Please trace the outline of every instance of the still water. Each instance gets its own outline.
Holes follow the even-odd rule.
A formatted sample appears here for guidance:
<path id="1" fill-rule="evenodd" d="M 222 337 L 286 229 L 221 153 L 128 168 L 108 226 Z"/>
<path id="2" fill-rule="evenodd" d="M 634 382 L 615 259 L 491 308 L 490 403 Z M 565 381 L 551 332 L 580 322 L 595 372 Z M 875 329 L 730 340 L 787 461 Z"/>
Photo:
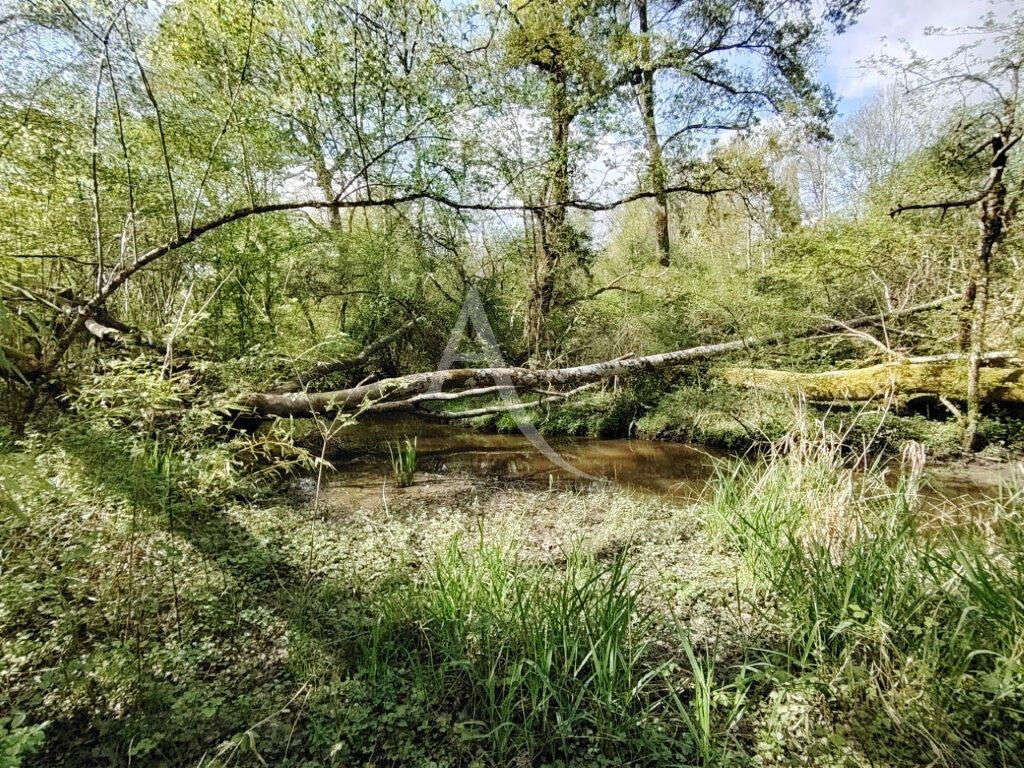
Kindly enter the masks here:
<path id="1" fill-rule="evenodd" d="M 581 477 L 554 464 L 522 435 L 481 433 L 466 428 L 399 419 L 385 419 L 353 425 L 342 435 L 335 461 L 338 471 L 330 482 L 344 484 L 358 477 L 361 484 L 388 477 L 390 470 L 387 447 L 388 443 L 406 437 L 417 438 L 417 469 L 423 473 L 525 482 L 556 487 L 586 487 L 598 481 L 682 500 L 696 500 L 703 495 L 717 468 L 730 459 L 746 460 L 741 456 L 716 449 L 671 442 L 627 439 L 546 438 L 566 463 L 591 477 Z M 996 493 L 1002 485 L 1022 481 L 1021 461 L 989 464 L 934 464 L 926 470 L 929 495 L 961 501 L 976 500 Z M 899 472 L 895 464 L 889 471 L 894 480 Z"/>

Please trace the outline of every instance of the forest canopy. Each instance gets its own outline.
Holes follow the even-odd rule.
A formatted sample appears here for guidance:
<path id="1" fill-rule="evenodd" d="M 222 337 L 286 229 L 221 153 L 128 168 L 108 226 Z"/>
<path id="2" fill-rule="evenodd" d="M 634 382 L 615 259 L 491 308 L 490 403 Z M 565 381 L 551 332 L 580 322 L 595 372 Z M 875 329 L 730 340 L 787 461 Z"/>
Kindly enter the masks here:
<path id="1" fill-rule="evenodd" d="M 175 3 L 158 6 L 15 2 L 3 19 L 6 79 L 3 86 L 4 364 L 8 385 L 32 411 L 42 390 L 63 389 L 82 342 L 163 345 L 167 370 L 176 344 L 208 362 L 250 360 L 248 389 L 272 389 L 305 363 L 350 354 L 418 317 L 430 319 L 386 349 L 378 375 L 413 373 L 435 363 L 470 285 L 481 291 L 505 360 L 530 367 L 608 359 L 913 305 L 958 290 L 970 298 L 1013 258 L 972 257 L 974 208 L 992 208 L 986 240 L 1013 250 L 1009 221 L 1016 209 L 1014 146 L 1018 138 L 1019 17 L 994 10 L 965 35 L 974 40 L 945 61 L 889 62 L 894 86 L 839 123 L 832 93 L 814 75 L 823 40 L 846 29 L 863 9 L 859 0 L 671 3 L 539 2 L 480 4 L 388 3 Z M 1018 298 L 996 294 L 1000 330 L 980 328 L 971 342 L 974 298 L 964 300 L 960 346 L 904 339 L 904 352 L 967 352 L 1010 345 L 1006 324 L 1021 311 Z M 980 36 L 998 50 L 988 61 L 962 70 Z M 989 317 L 987 290 L 976 305 Z M 966 429 L 977 431 L 976 403 Z"/>

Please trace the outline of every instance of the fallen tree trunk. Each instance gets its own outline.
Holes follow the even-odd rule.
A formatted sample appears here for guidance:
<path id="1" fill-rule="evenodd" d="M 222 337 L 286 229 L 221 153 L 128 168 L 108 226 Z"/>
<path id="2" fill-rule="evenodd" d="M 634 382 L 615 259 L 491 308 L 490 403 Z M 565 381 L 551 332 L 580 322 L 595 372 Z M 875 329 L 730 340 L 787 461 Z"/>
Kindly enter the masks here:
<path id="1" fill-rule="evenodd" d="M 808 373 L 779 370 L 735 367 L 720 369 L 719 375 L 730 384 L 805 397 L 813 401 L 864 401 L 893 395 L 902 396 L 929 395 L 963 402 L 967 392 L 968 362 L 966 355 L 947 355 L 932 357 L 909 358 L 856 369 Z M 986 356 L 986 363 L 1001 362 L 1002 366 L 986 365 L 980 369 L 980 390 L 983 401 L 1024 405 L 1024 368 L 1020 364 L 1020 352 L 998 352 Z"/>
<path id="2" fill-rule="evenodd" d="M 516 393 L 515 387 L 500 386 L 446 393 L 427 393 L 415 396 L 403 401 L 393 401 L 374 404 L 365 408 L 361 413 L 377 413 L 400 412 L 433 421 L 449 422 L 473 418 L 481 416 L 525 410 L 556 402 L 562 401 L 582 392 L 593 388 L 597 382 L 592 382 L 568 391 L 558 392 L 538 390 L 525 393 L 533 397 L 526 397 L 520 402 L 507 403 L 457 411 L 445 411 L 429 410 L 422 407 L 425 403 L 455 400 L 492 394 Z"/>
<path id="3" fill-rule="evenodd" d="M 116 321 L 105 315 L 87 317 L 84 321 L 82 329 L 94 339 L 96 343 L 115 348 L 124 349 L 139 347 L 157 351 L 163 351 L 161 347 L 137 330 Z M 0 352 L 0 378 L 15 379 L 27 384 L 41 377 L 43 372 L 40 359 L 15 349 L 5 348 Z M 2 365 L 5 357 L 9 365 Z"/>
<path id="4" fill-rule="evenodd" d="M 557 369 L 532 369 L 511 367 L 443 370 L 412 374 L 331 392 L 259 393 L 244 395 L 238 399 L 239 407 L 255 415 L 266 417 L 302 417 L 356 411 L 384 402 L 407 400 L 418 394 L 511 385 L 528 389 L 569 388 L 611 377 L 667 368 L 757 347 L 839 332 L 938 308 L 960 297 L 953 295 L 893 312 L 860 317 L 846 322 L 834 321 L 801 332 L 749 337 L 670 352 Z"/>
<path id="5" fill-rule="evenodd" d="M 134 348 L 144 349 L 163 354 L 166 349 L 166 345 L 155 341 L 142 331 L 127 325 L 116 320 L 104 312 L 88 318 L 84 321 L 84 329 L 100 343 L 125 349 Z M 187 350 L 179 350 L 177 354 L 187 356 L 194 356 Z"/>

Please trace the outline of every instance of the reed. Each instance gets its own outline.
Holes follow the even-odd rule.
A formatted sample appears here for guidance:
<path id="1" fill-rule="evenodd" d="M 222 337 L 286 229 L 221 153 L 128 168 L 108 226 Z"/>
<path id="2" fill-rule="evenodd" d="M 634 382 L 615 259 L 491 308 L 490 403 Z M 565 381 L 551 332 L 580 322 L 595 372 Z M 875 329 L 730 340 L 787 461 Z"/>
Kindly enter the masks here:
<path id="1" fill-rule="evenodd" d="M 689 679 L 668 680 L 669 659 L 654 653 L 655 631 L 628 553 L 620 551 L 605 563 L 577 548 L 568 554 L 564 568 L 551 569 L 524 561 L 512 547 L 481 543 L 465 550 L 455 541 L 439 558 L 429 579 L 416 588 L 399 588 L 388 594 L 374 610 L 380 618 L 363 647 L 362 668 L 385 676 L 397 669 L 413 669 L 414 678 L 429 680 L 431 690 L 447 692 L 444 710 L 463 712 L 468 722 L 467 738 L 477 741 L 498 764 L 514 758 L 536 764 L 588 755 L 624 760 L 684 749 L 701 764 L 711 761 L 719 736 L 710 705 L 717 692 L 712 664 L 702 663 L 684 639 L 692 674 Z"/>
<path id="2" fill-rule="evenodd" d="M 400 441 L 394 441 L 388 445 L 392 474 L 398 487 L 407 487 L 413 485 L 417 461 L 417 438 L 407 438 Z"/>

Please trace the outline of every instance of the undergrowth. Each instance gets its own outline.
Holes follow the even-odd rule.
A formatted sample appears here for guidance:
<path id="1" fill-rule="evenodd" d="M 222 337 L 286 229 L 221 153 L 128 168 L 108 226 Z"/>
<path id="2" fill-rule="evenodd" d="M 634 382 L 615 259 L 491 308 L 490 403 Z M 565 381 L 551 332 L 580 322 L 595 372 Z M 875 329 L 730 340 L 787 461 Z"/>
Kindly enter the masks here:
<path id="1" fill-rule="evenodd" d="M 69 431 L 28 439 L 0 456 L 0 683 L 0 753 L 5 765 L 405 765 L 468 766 L 669 765 L 1012 766 L 1024 748 L 1024 496 L 1013 489 L 973 509 L 933 502 L 923 488 L 922 450 L 910 450 L 899 472 L 852 455 L 827 431 L 794 435 L 754 461 L 722 466 L 706 503 L 685 509 L 621 492 L 478 489 L 462 499 L 443 488 L 402 505 L 321 501 L 315 510 L 287 498 L 209 491 L 233 483 L 168 444 Z"/>
<path id="2" fill-rule="evenodd" d="M 668 440 L 730 450 L 763 449 L 784 438 L 794 427 L 794 400 L 784 395 L 740 389 L 710 376 L 658 386 L 640 384 L 638 391 L 628 387 L 576 397 L 569 401 L 529 411 L 530 419 L 546 435 L 609 438 L 634 437 L 651 440 Z M 923 444 L 932 460 L 960 456 L 961 436 L 960 424 L 941 405 L 926 415 L 878 401 L 842 407 L 804 403 L 796 405 L 828 425 L 832 431 L 843 434 L 845 443 L 857 451 L 869 446 L 872 453 L 898 456 L 909 443 Z M 979 425 L 980 440 L 996 456 L 1022 451 L 1024 439 L 1019 415 L 992 408 L 984 414 Z M 516 420 L 507 415 L 477 421 L 480 427 L 512 432 L 518 431 Z"/>

